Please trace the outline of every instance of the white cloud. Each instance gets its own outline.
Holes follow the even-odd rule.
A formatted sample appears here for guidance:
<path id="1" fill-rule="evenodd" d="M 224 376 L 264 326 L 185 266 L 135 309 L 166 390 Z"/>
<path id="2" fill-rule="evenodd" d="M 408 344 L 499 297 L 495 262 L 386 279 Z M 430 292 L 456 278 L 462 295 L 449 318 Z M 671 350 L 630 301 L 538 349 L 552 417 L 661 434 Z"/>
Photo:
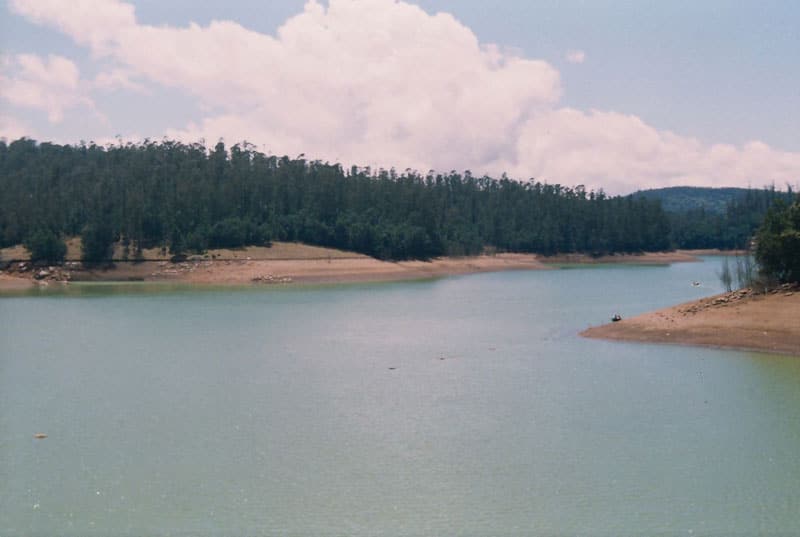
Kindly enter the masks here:
<path id="1" fill-rule="evenodd" d="M 581 50 L 568 50 L 565 56 L 566 61 L 573 64 L 583 64 L 586 58 L 586 54 L 585 51 Z"/>
<path id="2" fill-rule="evenodd" d="M 565 184 L 584 184 L 603 188 L 610 192 L 626 192 L 640 188 L 663 186 L 727 186 L 734 185 L 759 187 L 774 180 L 778 184 L 795 183 L 800 175 L 800 154 L 777 151 L 760 142 L 751 142 L 740 147 L 726 144 L 706 145 L 695 139 L 656 129 L 635 116 L 594 110 L 587 113 L 569 108 L 559 108 L 533 118 L 525 125 L 518 140 L 518 154 L 526 156 L 509 171 L 524 177 L 527 169 L 536 169 L 543 178 L 556 177 Z"/>
<path id="3" fill-rule="evenodd" d="M 33 129 L 21 120 L 2 113 L 0 116 L 0 139 L 4 139 L 8 142 L 24 137 L 35 138 L 35 133 Z"/>
<path id="4" fill-rule="evenodd" d="M 109 71 L 98 73 L 93 80 L 91 84 L 93 88 L 103 91 L 111 91 L 121 89 L 143 94 L 152 94 L 151 90 L 142 84 L 133 80 L 135 74 L 125 69 L 116 68 Z"/>
<path id="5" fill-rule="evenodd" d="M 673 184 L 760 185 L 767 181 L 796 182 L 800 174 L 800 154 L 776 151 L 758 142 L 741 146 L 711 145 L 654 128 L 635 116 L 605 111 L 582 111 L 560 107 L 561 83 L 558 71 L 551 65 L 478 40 L 472 31 L 448 14 L 429 15 L 418 7 L 398 0 L 331 0 L 325 5 L 309 0 L 302 13 L 287 20 L 274 36 L 261 34 L 230 21 L 215 21 L 206 26 L 151 26 L 138 23 L 132 6 L 117 0 L 79 1 L 66 10 L 58 0 L 10 0 L 12 9 L 33 21 L 58 28 L 115 68 L 94 80 L 95 88 L 148 82 L 180 90 L 194 97 L 206 116 L 165 133 L 188 140 L 225 138 L 230 143 L 247 140 L 278 154 L 304 154 L 325 160 L 420 169 L 470 169 L 475 173 L 508 173 L 512 176 L 604 188 L 612 193 Z M 570 51 L 568 61 L 585 61 L 584 51 Z"/>
<path id="6" fill-rule="evenodd" d="M 103 54 L 107 52 L 107 46 L 115 40 L 119 34 L 129 28 L 134 28 L 136 24 L 133 6 L 116 0 L 71 0 L 67 3 L 63 0 L 9 0 L 9 8 L 13 11 L 22 14 L 32 22 L 54 26 L 74 39 L 78 43 L 90 46 L 96 54 Z"/>
<path id="7" fill-rule="evenodd" d="M 45 59 L 33 54 L 20 54 L 3 61 L 3 69 L 0 73 L 0 98 L 15 106 L 38 109 L 46 112 L 50 123 L 58 123 L 63 120 L 64 112 L 69 109 L 82 106 L 93 108 L 93 102 L 86 95 L 81 83 L 77 66 L 70 60 L 61 56 L 50 55 Z"/>

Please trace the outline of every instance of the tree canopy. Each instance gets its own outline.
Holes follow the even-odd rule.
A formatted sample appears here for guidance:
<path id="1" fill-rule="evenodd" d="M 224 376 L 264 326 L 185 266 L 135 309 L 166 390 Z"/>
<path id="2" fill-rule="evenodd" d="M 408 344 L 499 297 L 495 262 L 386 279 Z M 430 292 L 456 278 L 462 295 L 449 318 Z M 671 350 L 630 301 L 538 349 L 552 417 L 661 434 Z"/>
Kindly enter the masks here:
<path id="1" fill-rule="evenodd" d="M 61 145 L 24 139 L 0 143 L 0 247 L 23 243 L 41 247 L 44 230 L 57 237 L 82 235 L 85 261 L 108 261 L 114 241 L 121 241 L 137 253 L 144 247 L 163 246 L 175 254 L 212 248 L 268 245 L 271 240 L 293 241 L 352 250 L 383 259 L 428 258 L 441 255 L 470 255 L 490 246 L 498 250 L 550 254 L 576 252 L 598 254 L 663 250 L 671 248 L 746 248 L 773 201 L 792 196 L 774 189 L 730 189 L 724 209 L 719 193 L 705 189 L 667 189 L 615 198 L 585 188 L 473 175 L 469 172 L 429 173 L 362 168 L 263 154 L 246 143 L 227 148 L 220 142 L 213 147 L 169 141 L 103 146 L 93 144 Z M 661 205 L 676 195 L 683 201 L 691 193 L 693 203 L 673 203 L 669 212 Z M 705 199 L 715 202 L 706 210 Z"/>
<path id="2" fill-rule="evenodd" d="M 49 264 L 57 264 L 63 262 L 65 258 L 67 250 L 66 242 L 56 233 L 49 229 L 34 229 L 26 238 L 24 245 L 30 253 L 31 262 L 41 262 Z"/>
<path id="3" fill-rule="evenodd" d="M 746 249 L 761 224 L 768 210 L 776 200 L 781 199 L 790 203 L 794 197 L 792 186 L 787 184 L 787 191 L 777 190 L 773 185 L 760 189 L 724 187 L 693 187 L 679 186 L 637 191 L 632 196 L 659 200 L 670 221 L 672 247 L 684 249 Z"/>
<path id="4" fill-rule="evenodd" d="M 763 274 L 782 283 L 793 282 L 800 282 L 800 195 L 792 204 L 788 205 L 781 200 L 777 201 L 768 212 L 763 224 L 757 233 L 756 258 Z"/>
<path id="5" fill-rule="evenodd" d="M 551 254 L 562 252 L 612 253 L 664 250 L 670 247 L 669 222 L 658 201 L 625 197 L 608 197 L 603 193 L 539 182 L 474 176 L 470 172 L 428 173 L 362 168 L 263 154 L 246 143 L 227 148 L 220 142 L 212 148 L 169 141 L 101 147 L 95 144 L 61 145 L 24 139 L 0 144 L 0 246 L 20 243 L 37 229 L 49 229 L 60 235 L 82 235 L 87 246 L 83 257 L 97 262 L 110 256 L 109 241 L 124 241 L 137 249 L 162 245 L 175 253 L 212 247 L 268 244 L 270 240 L 297 241 L 352 250 L 385 259 L 429 258 L 434 256 L 477 254 L 489 245 L 499 250 Z"/>

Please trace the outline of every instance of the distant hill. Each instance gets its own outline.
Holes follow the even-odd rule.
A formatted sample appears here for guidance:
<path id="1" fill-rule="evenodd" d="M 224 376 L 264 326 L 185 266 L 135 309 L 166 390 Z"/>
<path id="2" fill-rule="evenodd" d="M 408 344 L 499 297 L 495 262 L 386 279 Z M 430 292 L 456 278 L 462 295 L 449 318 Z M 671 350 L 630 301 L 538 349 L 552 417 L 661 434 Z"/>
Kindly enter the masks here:
<path id="1" fill-rule="evenodd" d="M 792 191 L 781 191 L 771 188 L 761 189 L 689 187 L 671 187 L 640 191 L 630 195 L 635 199 L 659 200 L 670 221 L 670 243 L 678 248 L 694 249 L 716 248 L 727 249 L 746 248 L 770 208 L 778 198 L 790 203 L 795 195 Z"/>
<path id="2" fill-rule="evenodd" d="M 681 186 L 638 191 L 630 195 L 636 197 L 643 197 L 649 199 L 656 199 L 661 201 L 663 209 L 668 212 L 685 212 L 690 210 L 703 208 L 710 213 L 723 214 L 726 210 L 730 202 L 743 199 L 750 189 L 731 187 L 721 188 Z"/>

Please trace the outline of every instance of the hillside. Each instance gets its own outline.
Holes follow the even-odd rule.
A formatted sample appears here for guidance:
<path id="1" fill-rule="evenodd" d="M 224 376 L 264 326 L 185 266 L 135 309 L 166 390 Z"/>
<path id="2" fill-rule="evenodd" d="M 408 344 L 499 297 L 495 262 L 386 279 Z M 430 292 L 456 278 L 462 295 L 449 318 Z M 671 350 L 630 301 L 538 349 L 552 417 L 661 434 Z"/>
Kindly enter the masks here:
<path id="1" fill-rule="evenodd" d="M 85 246 L 84 259 L 98 263 L 113 257 L 112 244 L 120 240 L 133 257 L 142 257 L 146 249 L 165 248 L 173 255 L 201 253 L 210 249 L 268 245 L 271 241 L 298 242 L 356 252 L 380 259 L 400 260 L 481 254 L 484 250 L 549 254 L 577 252 L 595 254 L 668 250 L 669 222 L 657 201 L 608 196 L 583 189 L 507 178 L 475 177 L 470 172 L 428 173 L 350 167 L 302 158 L 277 157 L 254 150 L 249 144 L 227 147 L 221 142 L 212 147 L 168 141 L 121 146 L 63 145 L 20 139 L 7 144 L 0 139 L 0 247 L 28 244 L 58 260 L 62 238 L 80 235 Z"/>
<path id="2" fill-rule="evenodd" d="M 731 202 L 744 198 L 750 189 L 731 187 L 721 188 L 699 187 L 680 186 L 638 191 L 631 196 L 661 201 L 663 209 L 668 212 L 683 212 L 702 208 L 709 212 L 723 215 Z"/>
<path id="3" fill-rule="evenodd" d="M 672 187 L 640 191 L 630 195 L 634 199 L 644 199 L 660 203 L 669 220 L 670 226 L 670 243 L 673 247 L 681 249 L 738 249 L 747 248 L 770 207 L 779 199 L 790 202 L 794 196 L 794 192 L 777 190 L 773 187 L 758 189 L 687 187 Z"/>

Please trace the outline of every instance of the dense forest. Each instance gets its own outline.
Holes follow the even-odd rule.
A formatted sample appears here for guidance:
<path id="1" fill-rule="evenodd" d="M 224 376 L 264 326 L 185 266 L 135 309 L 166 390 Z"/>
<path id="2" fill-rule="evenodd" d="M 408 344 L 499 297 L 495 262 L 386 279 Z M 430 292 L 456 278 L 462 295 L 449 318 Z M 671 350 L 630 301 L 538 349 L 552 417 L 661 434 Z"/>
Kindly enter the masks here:
<path id="1" fill-rule="evenodd" d="M 682 213 L 703 208 L 706 212 L 723 214 L 730 203 L 746 196 L 751 189 L 735 187 L 702 187 L 676 186 L 643 190 L 635 192 L 633 196 L 640 196 L 660 200 L 665 211 L 669 213 Z"/>
<path id="2" fill-rule="evenodd" d="M 174 254 L 200 252 L 210 248 L 268 244 L 272 240 L 293 241 L 352 250 L 383 259 L 429 258 L 441 255 L 471 255 L 490 249 L 548 254 L 575 252 L 598 254 L 663 250 L 673 248 L 746 248 L 776 198 L 791 199 L 792 194 L 775 190 L 667 188 L 617 198 L 575 187 L 456 173 L 422 175 L 413 171 L 373 170 L 294 158 L 269 156 L 246 144 L 226 148 L 221 142 L 213 148 L 170 141 L 110 146 L 39 143 L 25 138 L 8 143 L 0 140 L 0 247 L 23 243 L 49 261 L 63 257 L 63 237 L 82 235 L 86 261 L 108 260 L 113 242 L 122 241 L 133 260 L 144 247 L 164 247 Z"/>
<path id="3" fill-rule="evenodd" d="M 789 205 L 780 199 L 769 209 L 764 222 L 757 233 L 756 240 L 755 256 L 763 275 L 782 283 L 795 282 L 800 282 L 800 195 Z"/>
<path id="4" fill-rule="evenodd" d="M 665 210 L 670 224 L 670 242 L 675 248 L 690 249 L 704 249 L 709 248 L 732 249 L 748 248 L 755 233 L 764 220 L 769 209 L 776 201 L 791 202 L 794 196 L 790 187 L 787 191 L 779 191 L 772 187 L 761 189 L 745 189 L 730 198 L 723 206 L 719 205 L 717 193 L 711 196 L 712 202 L 707 207 L 704 203 L 681 210 Z M 663 206 L 670 206 L 663 199 Z"/>
<path id="5" fill-rule="evenodd" d="M 101 261 L 109 256 L 111 242 L 119 240 L 130 246 L 134 260 L 138 249 L 163 245 L 175 253 L 267 243 L 271 240 L 295 241 L 352 250 L 385 259 L 428 258 L 436 256 L 476 254 L 489 247 L 502 251 L 545 253 L 574 252 L 596 253 L 654 251 L 670 248 L 669 221 L 659 202 L 642 198 L 612 197 L 583 189 L 503 178 L 475 177 L 468 172 L 422 175 L 409 170 L 399 174 L 393 170 L 345 169 L 335 164 L 266 155 L 245 144 L 226 148 L 221 142 L 212 149 L 170 141 L 102 147 L 94 144 L 71 146 L 20 139 L 7 144 L 0 141 L 0 245 L 57 243 L 63 236 L 82 235 L 86 260 Z"/>

